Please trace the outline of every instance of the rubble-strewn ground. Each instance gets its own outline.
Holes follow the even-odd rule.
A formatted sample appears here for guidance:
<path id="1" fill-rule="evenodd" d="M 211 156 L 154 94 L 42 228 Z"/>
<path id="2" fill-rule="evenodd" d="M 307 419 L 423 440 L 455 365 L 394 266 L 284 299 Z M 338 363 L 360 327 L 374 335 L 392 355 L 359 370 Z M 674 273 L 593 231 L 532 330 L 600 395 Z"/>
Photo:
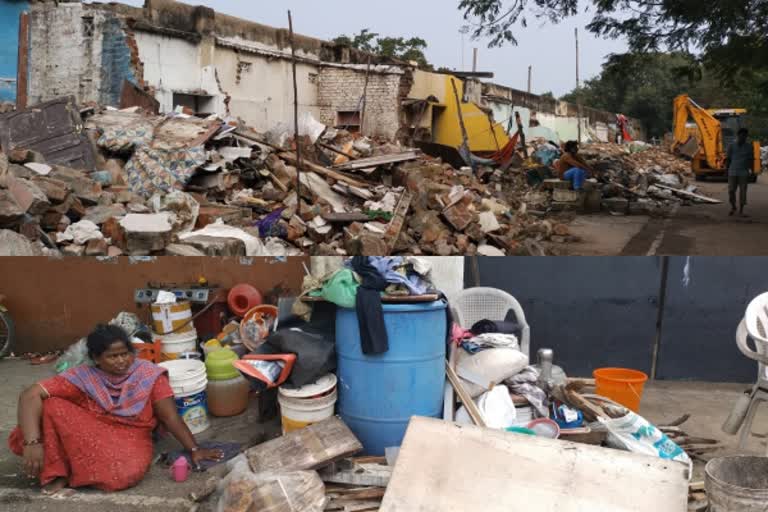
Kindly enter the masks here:
<path id="1" fill-rule="evenodd" d="M 64 501 L 44 497 L 23 478 L 18 476 L 18 461 L 7 449 L 6 440 L 8 432 L 16 423 L 16 400 L 19 392 L 26 386 L 48 375 L 51 367 L 33 367 L 26 360 L 0 361 L 0 385 L 5 391 L 0 397 L 0 431 L 3 439 L 0 445 L 0 509 L 8 508 L 18 512 L 60 511 L 65 512 L 100 512 L 106 510 L 118 510 L 122 512 L 145 511 L 169 512 L 173 511 L 188 512 L 190 504 L 184 497 L 204 482 L 205 476 L 195 475 L 185 484 L 172 483 L 166 469 L 155 466 L 141 484 L 134 489 L 110 495 L 92 491 L 82 491 Z M 673 420 L 688 412 L 692 417 L 685 425 L 686 432 L 692 436 L 717 439 L 726 447 L 721 454 L 737 454 L 737 438 L 723 434 L 719 429 L 736 399 L 749 385 L 743 384 L 731 384 L 659 381 L 648 385 L 645 391 L 641 414 L 654 423 L 659 424 Z M 230 420 L 218 420 L 213 429 L 206 434 L 220 440 L 246 441 L 264 431 L 274 432 L 277 424 L 259 425 L 246 415 Z M 753 423 L 758 434 L 768 434 L 768 407 L 763 407 Z M 748 449 L 751 453 L 765 454 L 766 442 L 764 437 L 752 437 Z M 702 463 L 696 463 L 694 480 L 702 480 Z"/>
<path id="2" fill-rule="evenodd" d="M 0 240 L 5 255 L 61 254 L 71 256 L 167 255 L 210 256 L 402 254 L 455 255 L 554 255 L 570 252 L 567 247 L 580 241 L 569 226 L 577 212 L 594 212 L 606 216 L 644 215 L 664 218 L 677 207 L 709 199 L 690 194 L 698 189 L 689 181 L 689 164 L 661 148 L 644 145 L 586 144 L 581 155 L 598 171 L 581 194 L 569 189 L 569 183 L 556 180 L 552 166 L 559 150 L 542 140 L 528 142 L 529 158 L 506 151 L 461 169 L 405 146 L 328 128 L 305 116 L 298 142 L 282 125 L 267 133 L 256 133 L 235 119 L 199 118 L 179 113 L 162 116 L 145 114 L 135 109 L 88 110 L 84 130 L 93 142 L 94 169 L 76 169 L 52 163 L 62 156 L 15 148 L 0 156 Z M 302 156 L 300 190 L 296 193 L 299 149 Z"/>
<path id="3" fill-rule="evenodd" d="M 611 255 L 638 256 L 653 255 L 754 256 L 768 256 L 768 239 L 765 235 L 768 231 L 768 176 L 762 176 L 756 184 L 750 185 L 747 212 L 750 218 L 742 219 L 729 216 L 727 183 L 723 181 L 711 181 L 697 184 L 706 195 L 723 201 L 722 205 L 695 205 L 677 208 L 669 217 L 652 217 L 639 215 L 618 217 L 608 217 L 604 215 L 579 215 L 570 226 L 571 233 L 579 238 L 579 242 L 568 244 L 565 248 L 567 254 L 604 256 Z"/>

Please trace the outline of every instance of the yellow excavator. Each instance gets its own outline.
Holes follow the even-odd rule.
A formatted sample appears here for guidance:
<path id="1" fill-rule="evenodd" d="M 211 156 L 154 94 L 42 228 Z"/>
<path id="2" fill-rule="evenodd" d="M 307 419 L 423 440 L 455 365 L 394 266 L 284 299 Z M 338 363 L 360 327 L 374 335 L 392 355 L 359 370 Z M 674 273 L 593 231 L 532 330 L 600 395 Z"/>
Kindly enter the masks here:
<path id="1" fill-rule="evenodd" d="M 710 176 L 727 176 L 725 165 L 726 153 L 728 146 L 736 141 L 738 130 L 745 126 L 744 119 L 747 113 L 746 109 L 726 109 L 708 110 L 700 106 L 687 95 L 680 95 L 674 101 L 674 133 L 673 152 L 690 158 L 692 162 L 692 169 L 698 181 Z M 754 182 L 762 171 L 760 146 L 759 142 L 754 142 L 754 164 L 752 180 Z M 693 126 L 689 123 L 689 119 L 693 119 Z"/>

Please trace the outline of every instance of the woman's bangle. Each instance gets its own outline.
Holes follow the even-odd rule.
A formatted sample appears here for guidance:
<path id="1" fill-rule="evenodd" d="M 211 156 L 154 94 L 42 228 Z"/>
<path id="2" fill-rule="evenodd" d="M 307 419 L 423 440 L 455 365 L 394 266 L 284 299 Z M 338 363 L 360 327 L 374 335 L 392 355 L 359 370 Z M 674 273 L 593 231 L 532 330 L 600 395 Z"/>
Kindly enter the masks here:
<path id="1" fill-rule="evenodd" d="M 27 441 L 24 441 L 23 444 L 24 447 L 32 446 L 41 444 L 41 440 L 38 438 L 35 439 Z"/>
<path id="2" fill-rule="evenodd" d="M 189 453 L 194 453 L 200 450 L 200 448 L 196 446 L 197 447 L 194 447 L 189 450 L 191 452 Z"/>

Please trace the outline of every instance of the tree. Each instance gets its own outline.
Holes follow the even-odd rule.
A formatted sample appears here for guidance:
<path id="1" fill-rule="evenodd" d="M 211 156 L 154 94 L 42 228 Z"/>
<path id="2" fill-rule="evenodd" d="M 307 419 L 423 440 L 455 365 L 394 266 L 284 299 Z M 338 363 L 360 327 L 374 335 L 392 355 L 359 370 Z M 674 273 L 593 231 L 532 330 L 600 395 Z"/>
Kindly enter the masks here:
<path id="1" fill-rule="evenodd" d="M 425 53 L 428 46 L 427 42 L 423 38 L 413 37 L 408 39 L 400 37 L 379 37 L 380 34 L 372 32 L 368 29 L 364 29 L 359 33 L 352 36 L 342 35 L 334 39 L 334 43 L 348 46 L 363 51 L 407 61 L 414 61 L 418 63 L 419 67 L 428 69 L 432 68 L 427 59 Z"/>
<path id="2" fill-rule="evenodd" d="M 641 121 L 649 137 L 662 137 L 672 129 L 672 104 L 675 97 L 683 93 L 689 94 L 696 102 L 706 108 L 747 108 L 753 135 L 764 140 L 768 137 L 768 73 L 756 73 L 752 79 L 745 79 L 724 88 L 715 72 L 705 66 L 698 66 L 690 55 L 683 53 L 649 53 L 640 55 L 634 54 L 612 55 L 606 61 L 599 76 L 586 82 L 580 91 L 572 91 L 561 99 L 575 103 L 580 96 L 584 104 L 592 107 L 625 114 Z"/>
<path id="3" fill-rule="evenodd" d="M 594 7 L 596 13 L 587 28 L 596 35 L 613 38 L 626 37 L 632 53 L 680 52 L 695 55 L 711 69 L 718 72 L 720 78 L 732 81 L 759 69 L 768 69 L 768 1 L 764 0 L 460 0 L 459 7 L 467 21 L 474 25 L 473 36 L 489 38 L 489 46 L 499 46 L 506 43 L 517 44 L 515 35 L 517 27 L 526 27 L 531 17 L 556 23 L 577 14 L 580 8 Z"/>

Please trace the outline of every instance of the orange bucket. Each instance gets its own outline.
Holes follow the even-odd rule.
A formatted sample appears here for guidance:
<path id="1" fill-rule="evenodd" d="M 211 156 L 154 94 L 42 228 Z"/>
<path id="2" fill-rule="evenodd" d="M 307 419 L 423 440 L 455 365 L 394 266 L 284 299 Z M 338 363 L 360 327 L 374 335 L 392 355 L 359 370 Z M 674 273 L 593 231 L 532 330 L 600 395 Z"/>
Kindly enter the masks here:
<path id="1" fill-rule="evenodd" d="M 640 405 L 645 384 L 649 377 L 645 373 L 636 370 L 617 368 L 604 368 L 595 370 L 593 373 L 596 383 L 596 394 L 609 398 L 635 412 L 639 412 Z"/>

